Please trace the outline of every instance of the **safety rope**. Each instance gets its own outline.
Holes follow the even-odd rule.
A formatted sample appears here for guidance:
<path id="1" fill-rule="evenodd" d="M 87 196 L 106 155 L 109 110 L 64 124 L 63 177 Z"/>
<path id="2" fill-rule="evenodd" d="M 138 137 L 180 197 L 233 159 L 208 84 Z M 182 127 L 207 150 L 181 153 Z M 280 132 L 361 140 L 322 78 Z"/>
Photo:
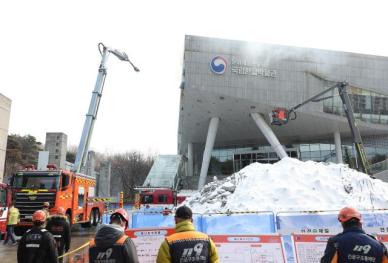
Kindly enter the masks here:
<path id="1" fill-rule="evenodd" d="M 58 257 L 58 259 L 68 256 L 88 246 L 89 246 L 90 241 L 87 242 L 81 246 L 73 250 L 62 255 Z"/>

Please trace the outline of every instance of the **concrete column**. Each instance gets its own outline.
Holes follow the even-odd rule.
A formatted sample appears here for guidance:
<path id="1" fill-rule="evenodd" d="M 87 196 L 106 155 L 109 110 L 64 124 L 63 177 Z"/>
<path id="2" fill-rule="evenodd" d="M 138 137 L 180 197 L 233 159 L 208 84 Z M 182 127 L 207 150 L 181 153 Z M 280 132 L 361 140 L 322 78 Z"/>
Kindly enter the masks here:
<path id="1" fill-rule="evenodd" d="M 265 137 L 279 157 L 281 159 L 288 157 L 287 153 L 286 152 L 280 143 L 276 136 L 260 114 L 258 113 L 251 113 L 251 116 Z"/>
<path id="2" fill-rule="evenodd" d="M 342 149 L 341 144 L 341 138 L 340 133 L 341 132 L 338 131 L 334 132 L 334 135 L 335 147 L 337 163 L 343 163 Z"/>
<path id="3" fill-rule="evenodd" d="M 214 145 L 216 134 L 218 129 L 219 119 L 218 117 L 212 117 L 210 121 L 207 136 L 205 148 L 203 155 L 203 157 L 200 175 L 198 186 L 198 190 L 202 189 L 205 184 L 211 157 L 211 153 Z"/>
<path id="4" fill-rule="evenodd" d="M 188 143 L 188 150 L 187 154 L 188 160 L 188 176 L 193 176 L 193 145 L 192 143 Z"/>

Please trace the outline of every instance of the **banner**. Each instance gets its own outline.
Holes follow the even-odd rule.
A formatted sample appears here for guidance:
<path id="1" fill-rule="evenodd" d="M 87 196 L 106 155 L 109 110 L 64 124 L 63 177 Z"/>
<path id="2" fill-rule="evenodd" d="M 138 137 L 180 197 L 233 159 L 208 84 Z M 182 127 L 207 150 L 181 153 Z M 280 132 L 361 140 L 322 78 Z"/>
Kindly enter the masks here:
<path id="1" fill-rule="evenodd" d="M 292 237 L 295 248 L 296 262 L 300 263 L 304 263 L 319 262 L 324 253 L 328 239 L 334 235 L 316 235 L 310 234 L 312 235 L 300 234 L 293 234 Z"/>
<path id="2" fill-rule="evenodd" d="M 234 263 L 238 262 L 245 263 L 257 262 L 264 263 L 284 263 L 286 262 L 282 246 L 281 237 L 278 235 L 211 235 L 212 240 L 214 241 L 217 247 L 220 263 Z"/>
<path id="3" fill-rule="evenodd" d="M 264 213 L 252 213 L 226 214 L 204 214 L 202 217 L 202 229 L 201 231 L 210 235 L 227 234 L 234 234 L 238 235 L 247 234 L 269 234 L 276 233 L 276 228 L 274 214 L 271 212 L 266 212 Z"/>
<path id="4" fill-rule="evenodd" d="M 173 234 L 175 232 L 173 228 L 145 228 L 141 229 L 127 229 L 126 233 L 133 241 L 136 247 L 136 249 L 139 260 L 140 263 L 152 263 L 156 262 L 156 258 L 160 247 L 166 236 Z"/>

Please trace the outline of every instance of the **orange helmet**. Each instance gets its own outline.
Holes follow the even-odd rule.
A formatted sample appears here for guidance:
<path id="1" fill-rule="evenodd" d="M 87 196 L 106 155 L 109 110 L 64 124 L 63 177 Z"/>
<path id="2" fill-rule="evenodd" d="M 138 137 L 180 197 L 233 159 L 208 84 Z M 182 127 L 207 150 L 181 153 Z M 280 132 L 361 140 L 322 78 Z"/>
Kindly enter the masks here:
<path id="1" fill-rule="evenodd" d="M 65 214 L 66 213 L 64 208 L 62 207 L 58 207 L 56 211 L 58 215 L 60 215 L 64 216 Z"/>
<path id="2" fill-rule="evenodd" d="M 113 218 L 111 217 L 117 214 L 121 216 L 120 217 L 126 222 L 126 227 L 128 227 L 129 217 L 128 212 L 123 208 L 118 208 L 120 209 L 116 209 L 113 214 L 112 214 L 110 218 Z"/>
<path id="3" fill-rule="evenodd" d="M 49 207 L 50 206 L 49 202 L 44 202 L 43 205 L 43 207 Z"/>
<path id="4" fill-rule="evenodd" d="M 46 220 L 46 214 L 45 212 L 41 210 L 38 210 L 34 212 L 32 219 L 33 222 L 37 221 L 40 222 L 44 223 Z"/>
<path id="5" fill-rule="evenodd" d="M 358 211 L 358 210 L 352 207 L 343 207 L 339 212 L 338 216 L 338 220 L 342 223 L 346 222 L 353 218 L 355 218 L 361 221 L 361 215 Z"/>

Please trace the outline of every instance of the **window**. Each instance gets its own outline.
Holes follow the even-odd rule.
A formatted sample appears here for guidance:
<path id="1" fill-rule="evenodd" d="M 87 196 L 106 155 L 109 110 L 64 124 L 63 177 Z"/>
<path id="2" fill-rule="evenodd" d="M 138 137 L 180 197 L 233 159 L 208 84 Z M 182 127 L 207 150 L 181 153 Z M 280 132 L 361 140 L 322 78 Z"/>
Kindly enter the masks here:
<path id="1" fill-rule="evenodd" d="M 51 175 L 50 176 L 44 175 L 36 175 L 38 174 L 31 175 L 26 174 L 22 175 L 18 175 L 14 177 L 13 186 L 16 188 L 40 189 L 58 189 L 59 187 L 59 176 L 55 176 Z"/>
<path id="2" fill-rule="evenodd" d="M 59 159 L 59 156 L 57 155 L 55 155 L 55 159 Z"/>
<path id="3" fill-rule="evenodd" d="M 67 187 L 69 185 L 70 177 L 68 175 L 64 174 L 62 174 L 62 180 L 61 185 L 62 189 Z"/>
<path id="4" fill-rule="evenodd" d="M 2 206 L 6 206 L 6 190 L 4 189 L 0 189 L 0 205 Z"/>
<path id="5" fill-rule="evenodd" d="M 59 146 L 59 143 L 57 141 L 56 146 Z"/>
<path id="6" fill-rule="evenodd" d="M 78 207 L 83 207 L 84 205 L 84 198 L 85 194 L 84 187 L 82 187 L 80 186 L 78 190 Z"/>
<path id="7" fill-rule="evenodd" d="M 144 204 L 152 204 L 153 202 L 153 196 L 151 195 L 142 195 L 141 198 L 141 203 Z"/>
<path id="8" fill-rule="evenodd" d="M 57 149 L 55 149 L 55 152 L 58 153 L 60 151 Z"/>
<path id="9" fill-rule="evenodd" d="M 89 187 L 88 196 L 89 197 L 95 197 L 95 187 Z"/>
<path id="10" fill-rule="evenodd" d="M 164 195 L 159 195 L 158 198 L 158 203 L 167 203 L 167 195 L 162 194 Z"/>

